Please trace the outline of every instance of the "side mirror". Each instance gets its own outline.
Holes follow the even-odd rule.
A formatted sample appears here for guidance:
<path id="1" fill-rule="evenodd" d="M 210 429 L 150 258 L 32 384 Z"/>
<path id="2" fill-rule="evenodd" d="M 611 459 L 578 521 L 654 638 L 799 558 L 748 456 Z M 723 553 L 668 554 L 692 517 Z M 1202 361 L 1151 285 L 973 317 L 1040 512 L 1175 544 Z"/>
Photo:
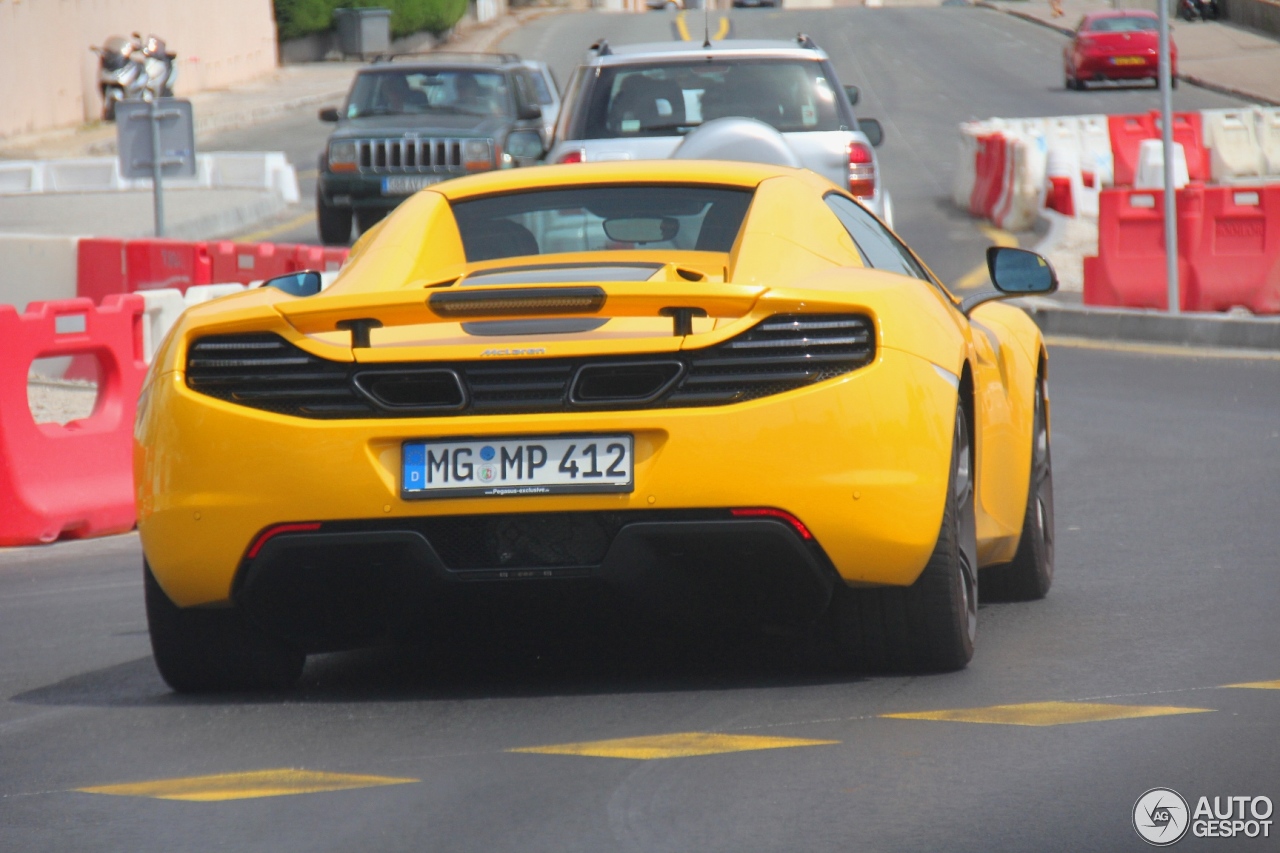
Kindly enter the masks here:
<path id="1" fill-rule="evenodd" d="M 263 286 L 276 288 L 294 296 L 304 297 L 319 293 L 322 288 L 322 278 L 319 272 L 312 270 L 308 270 L 275 277 L 264 282 Z"/>
<path id="2" fill-rule="evenodd" d="M 986 256 L 991 280 L 1001 293 L 1015 295 L 1044 295 L 1056 291 L 1058 283 L 1054 270 L 1046 259 L 1031 251 L 1009 247 L 992 246 L 987 249 Z"/>
<path id="3" fill-rule="evenodd" d="M 883 141 L 883 129 L 880 123 L 877 119 L 858 119 L 858 129 L 866 136 L 872 147 L 879 147 Z"/>
<path id="4" fill-rule="evenodd" d="M 542 111 L 539 105 L 526 102 L 522 102 L 519 104 L 517 116 L 519 120 L 537 120 L 542 118 Z"/>
<path id="5" fill-rule="evenodd" d="M 505 146 L 505 154 L 516 161 L 534 161 L 544 156 L 546 152 L 540 132 L 533 130 L 515 130 L 508 135 Z"/>
<path id="6" fill-rule="evenodd" d="M 336 122 L 340 121 L 340 115 L 337 108 L 329 107 L 328 108 L 324 108 L 319 111 L 319 119 L 324 122 Z"/>
<path id="7" fill-rule="evenodd" d="M 967 315 L 976 307 L 987 302 L 1014 296 L 1046 295 L 1056 291 L 1058 285 L 1056 274 L 1048 261 L 1036 253 L 1018 248 L 992 246 L 986 250 L 987 264 L 991 280 L 997 289 L 980 292 L 962 299 L 959 309 Z"/>
<path id="8" fill-rule="evenodd" d="M 858 103 L 860 96 L 860 91 L 859 87 L 852 85 L 846 85 L 844 88 L 848 101 L 850 105 L 855 105 Z"/>

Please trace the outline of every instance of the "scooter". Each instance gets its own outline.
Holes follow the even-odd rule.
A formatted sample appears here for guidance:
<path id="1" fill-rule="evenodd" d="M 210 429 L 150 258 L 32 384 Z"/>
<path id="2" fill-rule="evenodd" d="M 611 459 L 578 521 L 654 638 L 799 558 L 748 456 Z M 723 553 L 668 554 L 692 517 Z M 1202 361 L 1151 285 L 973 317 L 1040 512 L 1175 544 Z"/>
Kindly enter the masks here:
<path id="1" fill-rule="evenodd" d="M 91 46 L 90 50 L 99 56 L 99 88 L 103 101 L 103 120 L 114 122 L 117 104 L 126 99 L 152 100 L 156 98 L 173 96 L 173 87 L 177 77 L 176 54 L 167 51 L 164 41 L 152 34 L 144 41 L 139 33 L 134 33 L 131 38 L 113 36 L 107 39 L 102 47 Z"/>

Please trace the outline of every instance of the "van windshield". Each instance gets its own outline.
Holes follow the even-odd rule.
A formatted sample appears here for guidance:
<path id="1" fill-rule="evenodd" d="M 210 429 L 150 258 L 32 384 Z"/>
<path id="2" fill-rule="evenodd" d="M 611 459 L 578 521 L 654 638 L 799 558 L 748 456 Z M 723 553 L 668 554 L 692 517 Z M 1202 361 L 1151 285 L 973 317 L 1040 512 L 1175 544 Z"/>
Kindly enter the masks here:
<path id="1" fill-rule="evenodd" d="M 702 59 L 655 64 L 602 67 L 587 111 L 585 139 L 681 135 L 709 120 L 730 116 L 754 118 L 766 122 L 781 132 L 840 130 L 842 125 L 836 102 L 838 85 L 826 76 L 821 62 L 800 60 L 727 59 L 709 62 Z"/>

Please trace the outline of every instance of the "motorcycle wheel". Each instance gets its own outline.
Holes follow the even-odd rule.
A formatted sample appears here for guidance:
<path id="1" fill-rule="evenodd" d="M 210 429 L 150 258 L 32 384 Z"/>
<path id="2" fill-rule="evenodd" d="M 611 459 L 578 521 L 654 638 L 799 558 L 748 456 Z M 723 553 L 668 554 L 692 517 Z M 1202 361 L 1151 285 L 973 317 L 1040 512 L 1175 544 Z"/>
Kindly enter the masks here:
<path id="1" fill-rule="evenodd" d="M 123 98 L 123 94 L 118 88 L 111 88 L 103 91 L 103 107 L 102 116 L 104 121 L 110 122 L 114 122 L 116 117 L 116 106 Z"/>

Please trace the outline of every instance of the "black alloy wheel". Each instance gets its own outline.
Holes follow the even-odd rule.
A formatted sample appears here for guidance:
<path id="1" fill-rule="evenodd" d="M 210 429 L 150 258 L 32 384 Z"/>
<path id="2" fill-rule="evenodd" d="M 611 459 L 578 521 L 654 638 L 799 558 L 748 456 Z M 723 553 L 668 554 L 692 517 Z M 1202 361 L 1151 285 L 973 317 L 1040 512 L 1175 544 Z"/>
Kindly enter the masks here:
<path id="1" fill-rule="evenodd" d="M 283 688 L 294 684 L 301 675 L 305 662 L 305 653 L 267 634 L 233 608 L 179 608 L 165 593 L 144 560 L 145 601 L 154 659 L 161 676 L 174 691 L 186 693 Z"/>
<path id="2" fill-rule="evenodd" d="M 1046 383 L 1043 375 L 1037 378 L 1031 453 L 1031 469 L 1028 496 L 1018 548 L 1012 562 L 986 569 L 982 572 L 984 601 L 1024 601 L 1045 598 L 1052 584 L 1054 569 L 1054 511 L 1052 470 L 1046 400 Z"/>
<path id="3" fill-rule="evenodd" d="M 953 671 L 965 667 L 973 656 L 977 627 L 978 586 L 973 448 L 967 411 L 961 404 L 957 408 L 947 497 L 937 542 L 926 567 L 912 586 L 858 589 L 841 586 L 836 588 L 829 615 L 837 652 L 843 662 L 857 671 L 916 673 Z"/>

